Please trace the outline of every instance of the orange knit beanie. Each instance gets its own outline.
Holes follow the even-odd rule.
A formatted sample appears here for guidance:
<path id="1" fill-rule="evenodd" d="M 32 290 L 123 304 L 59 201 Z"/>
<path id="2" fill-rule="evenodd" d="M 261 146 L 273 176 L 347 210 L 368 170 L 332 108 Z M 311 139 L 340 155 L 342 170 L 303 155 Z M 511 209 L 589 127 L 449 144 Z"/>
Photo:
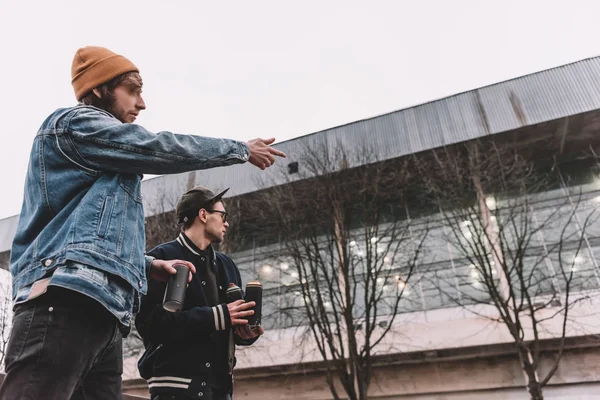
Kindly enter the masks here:
<path id="1" fill-rule="evenodd" d="M 93 89 L 101 85 L 122 74 L 133 71 L 139 72 L 138 68 L 128 59 L 109 50 L 102 47 L 88 46 L 79 49 L 75 54 L 72 65 L 72 84 L 78 101 L 85 95 Z"/>

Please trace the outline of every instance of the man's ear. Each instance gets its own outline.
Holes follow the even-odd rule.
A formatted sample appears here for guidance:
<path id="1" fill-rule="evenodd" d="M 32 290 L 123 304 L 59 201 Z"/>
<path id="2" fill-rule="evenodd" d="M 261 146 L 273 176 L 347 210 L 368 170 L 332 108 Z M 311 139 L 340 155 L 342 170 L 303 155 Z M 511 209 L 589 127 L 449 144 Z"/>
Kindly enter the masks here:
<path id="1" fill-rule="evenodd" d="M 94 90 L 93 88 L 93 92 L 100 100 L 102 97 L 101 92 L 96 88 Z"/>
<path id="2" fill-rule="evenodd" d="M 200 220 L 201 221 L 205 223 L 207 220 L 207 214 L 205 209 L 200 209 L 198 212 L 198 216 Z"/>

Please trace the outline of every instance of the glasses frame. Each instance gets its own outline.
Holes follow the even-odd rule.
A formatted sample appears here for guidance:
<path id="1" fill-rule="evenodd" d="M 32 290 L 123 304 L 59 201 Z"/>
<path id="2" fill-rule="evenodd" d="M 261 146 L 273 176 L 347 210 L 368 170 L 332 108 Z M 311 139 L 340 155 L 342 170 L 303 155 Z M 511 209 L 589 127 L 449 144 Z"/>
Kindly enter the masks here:
<path id="1" fill-rule="evenodd" d="M 224 211 L 217 210 L 211 209 L 205 209 L 206 212 L 213 213 L 217 213 L 221 214 L 222 220 L 223 223 L 227 222 L 228 213 Z"/>

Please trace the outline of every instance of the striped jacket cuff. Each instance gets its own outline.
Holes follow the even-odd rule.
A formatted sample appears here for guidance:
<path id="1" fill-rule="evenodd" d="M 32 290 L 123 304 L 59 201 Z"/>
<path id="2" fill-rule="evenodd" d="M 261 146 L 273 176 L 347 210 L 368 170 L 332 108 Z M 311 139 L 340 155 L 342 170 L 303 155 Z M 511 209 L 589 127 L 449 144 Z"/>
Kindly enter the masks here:
<path id="1" fill-rule="evenodd" d="M 183 378 L 171 376 L 163 376 L 159 377 L 153 377 L 147 380 L 149 389 L 163 388 L 182 389 L 188 389 L 192 379 L 188 378 Z"/>
<path id="2" fill-rule="evenodd" d="M 211 308 L 213 313 L 215 330 L 222 331 L 230 328 L 230 321 L 229 312 L 226 304 L 221 304 Z"/>

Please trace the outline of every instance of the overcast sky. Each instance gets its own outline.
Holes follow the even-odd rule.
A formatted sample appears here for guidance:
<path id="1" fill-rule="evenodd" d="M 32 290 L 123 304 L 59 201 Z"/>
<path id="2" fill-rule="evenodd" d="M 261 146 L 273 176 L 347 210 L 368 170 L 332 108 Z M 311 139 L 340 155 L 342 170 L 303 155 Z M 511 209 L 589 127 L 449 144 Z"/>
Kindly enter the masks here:
<path id="1" fill-rule="evenodd" d="M 18 1 L 0 0 L 0 115 L 1 119 L 0 172 L 1 180 L 0 219 L 20 213 L 24 181 L 32 139 L 44 118 L 57 108 L 76 104 L 70 82 L 71 61 L 77 48 L 87 45 L 105 46 L 131 59 L 141 69 L 146 103 L 148 107 L 137 122 L 154 131 L 163 130 L 245 140 L 260 136 L 275 136 L 280 141 L 505 80 L 600 54 L 600 1 L 431 0 L 393 1 L 250 1 L 212 2 L 196 0 L 164 1 Z"/>

